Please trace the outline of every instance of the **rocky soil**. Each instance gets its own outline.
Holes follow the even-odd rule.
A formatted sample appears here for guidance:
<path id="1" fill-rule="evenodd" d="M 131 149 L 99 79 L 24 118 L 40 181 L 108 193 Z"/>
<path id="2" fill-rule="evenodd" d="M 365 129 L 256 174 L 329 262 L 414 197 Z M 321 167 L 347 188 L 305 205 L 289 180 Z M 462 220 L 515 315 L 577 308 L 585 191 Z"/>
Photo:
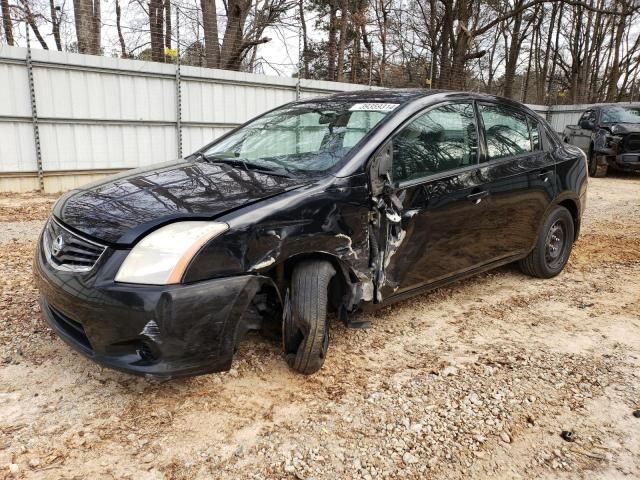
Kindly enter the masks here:
<path id="1" fill-rule="evenodd" d="M 289 372 L 274 341 L 251 335 L 243 344 L 230 372 L 159 383 L 103 369 L 68 349 L 42 322 L 30 272 L 35 239 L 54 199 L 32 195 L 0 196 L 0 478 L 129 478 L 142 479 L 245 478 L 349 479 L 402 478 L 462 479 L 467 478 L 640 478 L 640 419 L 632 415 L 640 406 L 640 177 L 618 176 L 591 180 L 584 226 L 565 273 L 551 280 L 530 279 L 511 266 L 433 292 L 369 315 L 373 325 L 369 330 L 347 330 L 337 322 L 332 328 L 332 345 L 324 369 L 308 378 Z M 571 442 L 561 438 L 564 430 L 572 433 Z"/>

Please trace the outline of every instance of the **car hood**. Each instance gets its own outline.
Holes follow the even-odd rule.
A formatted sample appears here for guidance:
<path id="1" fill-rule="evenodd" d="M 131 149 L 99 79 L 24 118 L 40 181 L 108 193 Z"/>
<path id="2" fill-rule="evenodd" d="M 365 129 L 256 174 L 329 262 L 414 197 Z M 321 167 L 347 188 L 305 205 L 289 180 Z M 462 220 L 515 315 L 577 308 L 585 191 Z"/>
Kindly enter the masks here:
<path id="1" fill-rule="evenodd" d="M 309 183 L 307 179 L 283 177 L 256 170 L 248 170 L 224 164 L 201 161 L 180 161 L 129 171 L 67 193 L 56 204 L 53 211 L 54 216 L 71 228 L 100 241 L 113 244 L 130 244 L 151 228 L 178 218 L 194 218 L 211 219 L 238 208 L 268 198 Z"/>
<path id="2" fill-rule="evenodd" d="M 636 133 L 640 132 L 640 124 L 620 123 L 619 124 L 615 124 L 610 127 L 612 133 L 617 135 L 621 134 Z"/>

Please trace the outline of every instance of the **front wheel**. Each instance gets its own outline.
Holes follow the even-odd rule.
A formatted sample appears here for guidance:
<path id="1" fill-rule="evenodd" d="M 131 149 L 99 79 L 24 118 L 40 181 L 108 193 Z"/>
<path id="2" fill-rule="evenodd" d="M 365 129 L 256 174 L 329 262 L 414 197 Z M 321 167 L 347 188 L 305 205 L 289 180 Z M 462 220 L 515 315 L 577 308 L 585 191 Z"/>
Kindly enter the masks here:
<path id="1" fill-rule="evenodd" d="M 329 343 L 329 328 L 327 319 L 328 295 L 329 284 L 336 272 L 331 263 L 323 260 L 310 260 L 299 263 L 293 271 L 290 286 L 286 293 L 283 312 L 283 349 L 288 363 L 291 368 L 303 374 L 311 374 L 319 370 L 324 362 Z"/>
<path id="2" fill-rule="evenodd" d="M 606 177 L 608 169 L 608 164 L 599 164 L 598 161 L 599 157 L 595 152 L 590 152 L 589 156 L 588 167 L 588 172 L 590 177 Z"/>
<path id="3" fill-rule="evenodd" d="M 550 278 L 557 275 L 564 269 L 572 249 L 575 233 L 573 219 L 570 213 L 565 207 L 555 206 L 548 215 L 538 237 L 534 248 L 527 257 L 519 262 L 520 269 L 526 274 L 540 278 Z"/>

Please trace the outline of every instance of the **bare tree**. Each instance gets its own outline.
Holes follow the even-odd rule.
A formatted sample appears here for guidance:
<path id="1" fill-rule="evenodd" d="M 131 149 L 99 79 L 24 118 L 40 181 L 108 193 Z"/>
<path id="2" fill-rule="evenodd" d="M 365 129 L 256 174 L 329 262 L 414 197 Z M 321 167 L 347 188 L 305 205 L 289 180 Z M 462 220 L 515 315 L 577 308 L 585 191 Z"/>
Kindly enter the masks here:
<path id="1" fill-rule="evenodd" d="M 5 34 L 6 41 L 9 46 L 14 46 L 15 44 L 13 33 L 13 27 L 11 17 L 11 13 L 9 4 L 8 0 L 0 0 L 0 6 L 2 17 L 2 21 Z"/>
<path id="2" fill-rule="evenodd" d="M 164 10 L 164 4 L 163 0 L 149 0 L 149 18 L 150 28 L 151 50 L 151 60 L 160 62 L 164 61 Z"/>
<path id="3" fill-rule="evenodd" d="M 75 25 L 79 53 L 99 55 L 101 52 L 101 17 L 100 0 L 73 0 L 74 9 Z"/>
<path id="4" fill-rule="evenodd" d="M 119 0 L 115 0 L 116 25 L 117 32 L 120 48 L 122 58 L 128 58 L 128 54 L 127 52 L 126 45 L 122 31 L 121 18 L 121 9 L 120 5 Z"/>

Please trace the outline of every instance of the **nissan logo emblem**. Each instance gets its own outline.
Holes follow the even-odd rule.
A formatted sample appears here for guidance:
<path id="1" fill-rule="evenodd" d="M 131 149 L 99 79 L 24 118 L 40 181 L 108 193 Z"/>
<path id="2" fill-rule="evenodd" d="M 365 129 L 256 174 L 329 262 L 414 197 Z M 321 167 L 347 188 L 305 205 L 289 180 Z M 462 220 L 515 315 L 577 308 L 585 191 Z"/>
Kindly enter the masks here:
<path id="1" fill-rule="evenodd" d="M 52 255 L 56 257 L 60 254 L 63 249 L 65 245 L 62 235 L 58 235 L 53 242 L 51 250 Z"/>

